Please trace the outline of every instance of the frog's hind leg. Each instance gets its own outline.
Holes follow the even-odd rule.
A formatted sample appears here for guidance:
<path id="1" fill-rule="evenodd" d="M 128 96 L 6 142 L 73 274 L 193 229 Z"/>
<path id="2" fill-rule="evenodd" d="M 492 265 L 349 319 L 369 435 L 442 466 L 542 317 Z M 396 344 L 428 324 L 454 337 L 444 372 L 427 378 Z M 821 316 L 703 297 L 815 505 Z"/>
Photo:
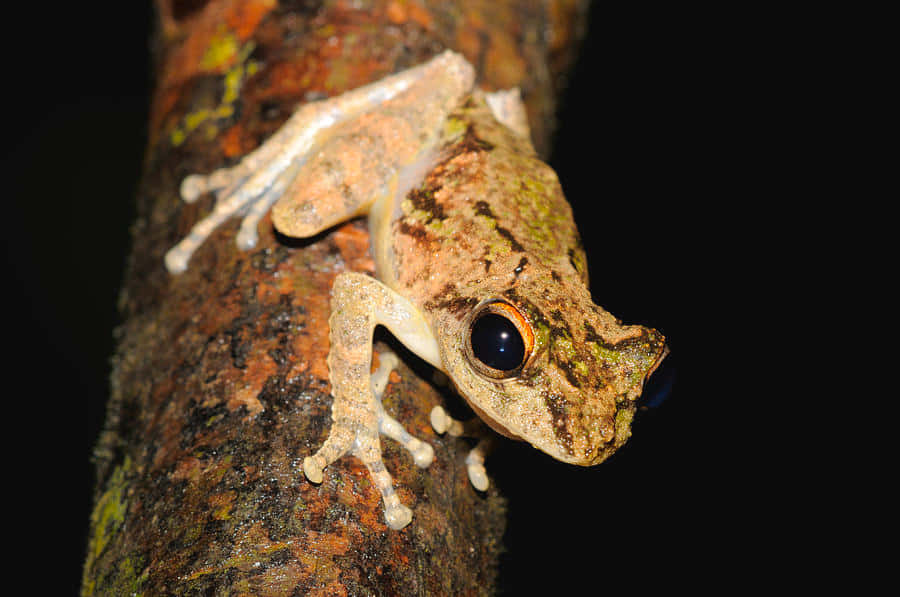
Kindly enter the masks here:
<path id="1" fill-rule="evenodd" d="M 332 315 L 329 321 L 331 342 L 328 361 L 333 397 L 332 416 L 333 424 L 327 440 L 314 455 L 304 460 L 303 470 L 309 480 L 316 483 L 323 479 L 323 468 L 345 454 L 350 453 L 359 458 L 367 468 L 383 500 L 386 522 L 393 529 L 404 528 L 411 520 L 411 510 L 401 503 L 393 488 L 391 477 L 383 465 L 379 433 L 383 433 L 401 442 L 411 453 L 419 466 L 427 466 L 433 458 L 433 451 L 422 442 L 410 436 L 399 423 L 384 412 L 377 395 L 383 392 L 389 372 L 396 362 L 387 355 L 374 376 L 369 373 L 372 357 L 372 334 L 376 325 L 384 325 L 401 341 L 428 360 L 436 360 L 437 348 L 426 322 L 411 303 L 373 278 L 359 273 L 342 273 L 336 279 L 333 287 Z"/>
<path id="2" fill-rule="evenodd" d="M 311 236 L 335 224 L 366 212 L 377 197 L 372 194 L 389 181 L 391 173 L 385 171 L 391 164 L 380 158 L 397 153 L 396 147 L 377 147 L 384 136 L 370 132 L 378 129 L 393 134 L 393 129 L 365 122 L 365 117 L 400 96 L 421 97 L 421 93 L 407 93 L 414 89 L 435 88 L 439 91 L 426 96 L 425 105 L 453 104 L 471 87 L 474 71 L 461 55 L 447 51 L 425 63 L 332 98 L 306 104 L 299 108 L 278 131 L 232 168 L 218 170 L 209 175 L 192 175 L 183 180 L 180 193 L 188 204 L 206 192 L 215 192 L 217 201 L 213 212 L 194 226 L 188 236 L 166 254 L 165 263 L 171 274 L 184 271 L 192 254 L 217 227 L 232 216 L 245 215 L 237 241 L 241 249 L 253 248 L 257 242 L 257 225 L 266 212 L 282 197 L 291 199 L 272 215 L 275 225 L 282 233 L 297 237 Z M 304 164 L 318 160 L 305 174 L 301 174 Z M 354 126 L 361 133 L 353 135 Z"/>
<path id="3" fill-rule="evenodd" d="M 213 192 L 217 198 L 212 212 L 193 226 L 189 234 L 165 255 L 165 264 L 170 273 L 179 273 L 184 271 L 191 256 L 220 225 L 232 217 L 239 215 L 244 215 L 236 241 L 240 249 L 247 250 L 256 246 L 258 239 L 257 227 L 260 220 L 283 194 L 306 160 L 304 152 L 277 160 L 272 143 L 282 136 L 278 134 L 278 138 L 271 139 L 232 168 L 218 170 L 207 176 L 193 175 L 186 177 L 181 186 L 180 192 L 184 202 L 191 203 L 206 192 Z M 296 116 L 301 116 L 309 112 L 301 109 Z"/>
<path id="4" fill-rule="evenodd" d="M 216 171 L 205 180 L 198 175 L 186 178 L 182 186 L 182 196 L 186 202 L 193 202 L 198 189 L 214 190 L 217 196 L 215 207 L 209 215 L 197 223 L 186 237 L 166 253 L 165 262 L 167 268 L 172 274 L 184 271 L 191 256 L 218 226 L 235 215 L 245 214 L 236 241 L 240 249 L 247 250 L 254 247 L 258 240 L 257 228 L 259 221 L 282 194 L 303 163 L 303 159 L 298 159 L 277 174 L 264 191 L 250 191 L 253 182 L 241 172 Z"/>

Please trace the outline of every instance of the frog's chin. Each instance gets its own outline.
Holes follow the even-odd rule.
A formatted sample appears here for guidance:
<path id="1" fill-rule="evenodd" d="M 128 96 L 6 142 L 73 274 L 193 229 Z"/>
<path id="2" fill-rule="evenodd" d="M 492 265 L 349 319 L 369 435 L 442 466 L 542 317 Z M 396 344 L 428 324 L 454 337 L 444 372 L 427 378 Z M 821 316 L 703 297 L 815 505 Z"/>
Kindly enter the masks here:
<path id="1" fill-rule="evenodd" d="M 479 418 L 493 430 L 505 437 L 518 441 L 523 441 L 530 444 L 535 448 L 547 454 L 553 458 L 559 461 L 574 465 L 583 466 L 590 466 L 596 463 L 586 461 L 562 452 L 558 450 L 550 449 L 546 446 L 515 433 L 504 426 L 494 419 L 483 410 L 463 396 L 466 402 Z"/>
<path id="2" fill-rule="evenodd" d="M 494 431 L 508 438 L 521 441 L 525 439 L 511 431 L 498 422 L 461 393 L 459 393 L 465 401 L 478 417 Z"/>

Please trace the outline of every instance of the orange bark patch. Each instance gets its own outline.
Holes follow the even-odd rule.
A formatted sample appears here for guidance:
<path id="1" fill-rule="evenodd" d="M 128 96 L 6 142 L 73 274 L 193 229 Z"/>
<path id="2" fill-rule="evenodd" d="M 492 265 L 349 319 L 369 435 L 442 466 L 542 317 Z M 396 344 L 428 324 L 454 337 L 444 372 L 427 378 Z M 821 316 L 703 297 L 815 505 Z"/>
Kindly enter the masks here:
<path id="1" fill-rule="evenodd" d="M 307 540 L 311 543 L 316 545 L 316 550 L 321 553 L 332 555 L 343 555 L 347 553 L 351 543 L 348 537 L 342 534 L 328 533 L 321 533 L 310 530 L 307 534 Z"/>
<path id="2" fill-rule="evenodd" d="M 199 480 L 204 468 L 204 462 L 197 458 L 193 457 L 187 457 L 178 462 L 171 476 L 173 480 L 187 480 L 196 484 Z"/>
<path id="3" fill-rule="evenodd" d="M 312 590 L 307 594 L 311 597 L 327 596 L 330 597 L 344 597 L 348 594 L 345 586 L 338 580 L 334 580 L 324 587 Z"/>
<path id="4" fill-rule="evenodd" d="M 409 17 L 405 4 L 397 1 L 393 1 L 388 3 L 385 14 L 392 23 L 397 24 L 401 24 L 407 21 Z"/>
<path id="5" fill-rule="evenodd" d="M 417 2 L 412 2 L 408 8 L 410 20 L 419 24 L 427 30 L 431 30 L 433 23 L 432 15 L 429 10 L 422 6 Z"/>
<path id="6" fill-rule="evenodd" d="M 263 404 L 259 401 L 258 396 L 268 376 L 266 375 L 260 384 L 247 385 L 239 388 L 230 396 L 226 404 L 229 410 L 234 411 L 244 405 L 252 418 L 264 409 Z M 268 368 L 271 374 L 275 373 L 276 369 L 275 365 L 271 364 Z"/>
<path id="7" fill-rule="evenodd" d="M 482 50 L 482 43 L 480 35 L 476 30 L 465 28 L 457 31 L 456 42 L 456 46 L 462 54 L 464 54 L 469 61 L 476 61 Z"/>
<path id="8" fill-rule="evenodd" d="M 259 95 L 261 100 L 279 96 L 292 97 L 299 96 L 305 91 L 312 89 L 311 85 L 313 73 L 306 60 L 298 60 L 294 61 L 277 63 L 266 70 L 266 80 L 269 84 Z"/>
<path id="9" fill-rule="evenodd" d="M 219 520 L 224 520 L 230 518 L 230 511 L 236 495 L 234 491 L 228 491 L 226 492 L 212 495 L 207 500 L 212 511 L 213 518 Z"/>
<path id="10" fill-rule="evenodd" d="M 246 147 L 244 135 L 244 128 L 241 124 L 237 124 L 223 133 L 220 138 L 220 144 L 225 157 L 232 158 L 241 156 L 249 152 L 249 148 Z"/>
<path id="11" fill-rule="evenodd" d="M 278 5 L 276 0 L 239 0 L 231 3 L 226 14 L 225 19 L 228 25 L 239 39 L 244 40 L 249 38 L 265 15 Z"/>
<path id="12" fill-rule="evenodd" d="M 171 112 L 183 92 L 180 86 L 199 74 L 221 74 L 234 65 L 237 53 L 230 57 L 226 56 L 212 65 L 204 64 L 204 58 L 211 47 L 225 36 L 232 36 L 236 43 L 243 44 L 250 38 L 263 18 L 277 6 L 277 0 L 212 0 L 199 12 L 180 22 L 171 18 L 171 11 L 162 10 L 163 29 L 170 40 L 182 37 L 179 41 L 172 41 L 168 52 L 164 55 L 160 70 L 161 75 L 156 96 L 153 103 L 151 130 L 155 130 L 162 118 Z"/>
<path id="13" fill-rule="evenodd" d="M 394 0 L 389 3 L 385 10 L 385 14 L 390 22 L 397 24 L 402 24 L 411 21 L 416 23 L 427 29 L 431 29 L 433 22 L 432 17 L 429 11 L 417 2 L 401 1 Z"/>
<path id="14" fill-rule="evenodd" d="M 369 244 L 370 238 L 368 232 L 352 223 L 348 223 L 335 230 L 332 237 L 335 244 L 348 264 L 350 270 L 374 274 L 374 262 L 369 252 Z"/>

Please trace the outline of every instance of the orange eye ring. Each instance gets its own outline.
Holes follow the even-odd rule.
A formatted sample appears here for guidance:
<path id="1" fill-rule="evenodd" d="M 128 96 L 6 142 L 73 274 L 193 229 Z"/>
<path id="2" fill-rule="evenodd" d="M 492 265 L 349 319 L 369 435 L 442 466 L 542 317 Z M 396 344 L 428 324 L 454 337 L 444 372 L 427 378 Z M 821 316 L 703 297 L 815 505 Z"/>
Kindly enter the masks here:
<path id="1" fill-rule="evenodd" d="M 534 334 L 528 320 L 512 305 L 497 298 L 484 303 L 475 309 L 470 316 L 466 334 L 465 353 L 470 364 L 481 374 L 494 379 L 509 379 L 517 376 L 529 360 L 534 348 Z"/>

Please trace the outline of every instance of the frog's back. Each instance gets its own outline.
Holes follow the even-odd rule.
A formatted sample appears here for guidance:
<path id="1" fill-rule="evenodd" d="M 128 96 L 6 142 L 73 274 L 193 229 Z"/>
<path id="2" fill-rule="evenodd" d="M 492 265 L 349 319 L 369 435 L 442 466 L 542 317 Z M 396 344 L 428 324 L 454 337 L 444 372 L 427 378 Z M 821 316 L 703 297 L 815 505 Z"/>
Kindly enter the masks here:
<path id="1" fill-rule="evenodd" d="M 390 283 L 399 292 L 428 311 L 439 309 L 457 310 L 461 315 L 487 294 L 507 289 L 523 271 L 539 268 L 557 282 L 586 287 L 586 268 L 580 240 L 568 205 L 553 170 L 538 159 L 529 141 L 495 121 L 486 105 L 476 95 L 450 116 L 445 127 L 444 142 L 437 165 L 418 186 L 407 193 L 395 211 L 390 230 Z"/>

